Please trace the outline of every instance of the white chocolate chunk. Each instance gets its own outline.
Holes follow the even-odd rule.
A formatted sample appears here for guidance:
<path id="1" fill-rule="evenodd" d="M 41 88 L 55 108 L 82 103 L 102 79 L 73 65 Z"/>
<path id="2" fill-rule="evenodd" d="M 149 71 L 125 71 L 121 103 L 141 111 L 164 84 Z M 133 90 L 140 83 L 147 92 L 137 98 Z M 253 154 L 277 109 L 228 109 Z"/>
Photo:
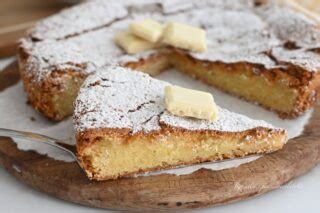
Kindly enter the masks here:
<path id="1" fill-rule="evenodd" d="M 122 48 L 129 54 L 136 54 L 145 51 L 155 48 L 159 46 L 159 44 L 156 44 L 152 43 L 140 38 L 133 35 L 129 32 L 127 31 L 123 31 L 116 34 L 115 39 L 116 44 Z"/>
<path id="2" fill-rule="evenodd" d="M 166 109 L 173 114 L 179 116 L 184 116 L 213 121 L 217 119 L 217 113 L 218 109 L 211 94 L 205 92 L 194 90 L 184 88 L 176 86 L 167 86 L 165 89 L 165 99 Z"/>
<path id="3" fill-rule="evenodd" d="M 146 19 L 138 22 L 135 22 L 130 25 L 130 29 L 131 33 L 137 36 L 153 43 L 155 43 L 159 41 L 163 33 L 164 27 L 162 24 L 156 21 L 150 19 Z"/>
<path id="4" fill-rule="evenodd" d="M 205 51 L 207 49 L 206 46 L 206 35 L 205 31 L 199 28 L 194 27 L 179 23 L 174 22 L 170 22 L 166 27 L 163 36 L 163 42 L 170 45 L 181 48 L 194 51 L 201 52 Z"/>

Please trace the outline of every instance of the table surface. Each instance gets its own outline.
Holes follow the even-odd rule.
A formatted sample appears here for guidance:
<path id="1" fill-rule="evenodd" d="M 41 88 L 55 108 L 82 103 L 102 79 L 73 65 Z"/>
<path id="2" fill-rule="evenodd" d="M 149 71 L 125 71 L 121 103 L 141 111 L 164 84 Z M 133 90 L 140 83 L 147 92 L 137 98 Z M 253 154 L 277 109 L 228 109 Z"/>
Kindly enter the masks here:
<path id="1" fill-rule="evenodd" d="M 218 207 L 199 210 L 193 210 L 192 212 L 213 212 L 232 212 L 236 211 L 245 212 L 276 212 L 290 211 L 291 213 L 296 212 L 303 212 L 307 211 L 312 212 L 320 211 L 319 199 L 320 183 L 320 164 L 307 174 L 292 181 L 279 189 L 273 191 L 258 197 L 225 206 Z M 0 187 L 1 191 L 0 196 L 0 212 L 16 212 L 20 211 L 29 212 L 55 212 L 99 212 L 100 210 L 86 207 L 59 200 L 37 191 L 18 181 L 7 173 L 3 168 L 0 168 Z M 0 59 L 0 71 L 14 59 L 12 58 Z"/>

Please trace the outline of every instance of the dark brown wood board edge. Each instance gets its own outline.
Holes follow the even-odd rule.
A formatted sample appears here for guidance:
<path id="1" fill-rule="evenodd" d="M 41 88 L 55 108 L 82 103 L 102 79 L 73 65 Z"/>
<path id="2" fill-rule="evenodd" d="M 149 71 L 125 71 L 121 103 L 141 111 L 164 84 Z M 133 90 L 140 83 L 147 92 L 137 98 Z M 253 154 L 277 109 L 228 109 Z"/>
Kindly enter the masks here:
<path id="1" fill-rule="evenodd" d="M 0 21 L 0 58 L 5 57 L 11 56 L 16 54 L 17 45 L 17 41 L 22 37 L 26 35 L 27 29 L 30 29 L 39 20 L 56 13 L 64 8 L 69 7 L 78 2 L 73 1 L 51 0 L 27 0 L 23 1 L 1 0 L 0 3 L 0 12 L 1 16 Z"/>
<path id="2" fill-rule="evenodd" d="M 0 72 L 0 92 L 1 92 L 7 88 L 14 85 L 15 84 L 20 80 L 20 78 L 18 70 L 18 63 L 19 62 L 15 61 L 14 62 L 10 64 L 5 68 L 1 71 Z"/>
<path id="3" fill-rule="evenodd" d="M 168 210 L 210 207 L 234 202 L 257 196 L 277 188 L 295 178 L 307 172 L 320 162 L 320 105 L 316 104 L 312 118 L 301 136 L 293 139 L 281 150 L 264 156 L 253 162 L 243 164 L 238 167 L 216 171 L 202 169 L 192 174 L 178 176 L 165 174 L 161 175 L 132 178 L 125 178 L 117 180 L 100 182 L 88 180 L 82 171 L 76 163 L 67 163 L 55 160 L 31 151 L 27 152 L 17 149 L 16 144 L 9 139 L 0 138 L 0 163 L 14 176 L 19 180 L 38 190 L 64 200 L 88 206 L 111 209 L 136 211 L 149 210 Z M 5 72 L 18 75 L 17 66 L 12 65 Z M 0 85 L 4 78 L 0 72 Z"/>

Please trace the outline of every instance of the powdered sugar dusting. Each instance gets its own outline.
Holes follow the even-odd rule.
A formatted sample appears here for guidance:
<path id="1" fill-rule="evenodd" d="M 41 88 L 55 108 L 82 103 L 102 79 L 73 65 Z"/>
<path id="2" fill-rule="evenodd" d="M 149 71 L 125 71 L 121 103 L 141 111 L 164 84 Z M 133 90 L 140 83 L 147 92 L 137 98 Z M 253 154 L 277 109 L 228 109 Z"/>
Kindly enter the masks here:
<path id="1" fill-rule="evenodd" d="M 317 25 L 314 21 L 309 19 L 302 14 L 297 13 L 287 8 L 272 8 L 272 10 L 265 10 L 263 14 L 262 13 L 262 18 L 265 18 L 267 23 L 278 38 L 285 42 L 289 41 L 294 43 L 297 47 L 302 48 L 320 48 L 320 31 Z"/>
<path id="2" fill-rule="evenodd" d="M 70 70 L 78 71 L 85 74 L 90 74 L 98 68 L 106 64 L 117 63 L 124 63 L 130 61 L 137 61 L 142 58 L 145 58 L 156 52 L 153 51 L 144 52 L 140 54 L 132 55 L 127 54 L 115 44 L 114 39 L 115 32 L 121 30 L 129 24 L 129 20 L 122 20 L 107 28 L 104 28 L 59 41 L 49 39 L 31 44 L 27 39 L 23 39 L 21 42 L 23 46 L 27 47 L 29 55 L 26 64 L 26 69 L 29 70 L 29 75 L 35 76 L 35 80 L 40 81 L 48 75 L 54 70 Z"/>
<path id="3" fill-rule="evenodd" d="M 145 53 L 134 55 L 128 55 L 115 45 L 113 38 L 116 32 L 127 28 L 132 21 L 147 18 L 152 18 L 162 22 L 177 21 L 204 28 L 207 34 L 208 51 L 201 53 L 185 52 L 200 60 L 218 61 L 229 63 L 245 62 L 262 65 L 268 68 L 272 68 L 288 64 L 297 65 L 308 71 L 319 71 L 320 54 L 314 52 L 310 53 L 310 49 L 320 48 L 320 31 L 311 20 L 302 15 L 285 8 L 278 8 L 274 6 L 263 6 L 257 7 L 253 6 L 253 1 L 236 0 L 218 0 L 214 1 L 206 0 L 200 1 L 196 0 L 186 1 L 177 0 L 163 1 L 154 0 L 150 1 L 143 0 L 137 1 L 125 0 L 118 3 L 107 1 L 92 1 L 73 7 L 42 21 L 31 31 L 30 36 L 41 40 L 36 42 L 29 38 L 24 39 L 21 45 L 30 55 L 27 61 L 26 70 L 39 81 L 56 69 L 60 69 L 77 71 L 88 75 L 100 67 L 113 62 L 122 63 L 120 62 L 137 61 L 141 57 L 146 57 L 157 51 L 149 51 Z M 287 42 L 293 43 L 295 50 L 284 49 Z M 274 59 L 264 53 L 274 51 Z M 283 49 L 280 54 L 277 48 Z M 298 57 L 291 57 L 298 54 Z"/>
<path id="4" fill-rule="evenodd" d="M 171 126 L 191 130 L 212 130 L 230 132 L 236 132 L 243 131 L 254 128 L 259 127 L 273 128 L 272 126 L 264 121 L 260 120 L 253 120 L 243 115 L 231 112 L 222 108 L 218 108 L 218 119 L 213 122 L 202 120 L 190 118 L 176 116 L 171 114 L 170 112 L 166 111 L 161 115 L 160 122 L 164 123 Z"/>
<path id="5" fill-rule="evenodd" d="M 53 40 L 47 40 L 35 43 L 29 50 L 30 55 L 27 60 L 27 65 L 33 65 L 28 69 L 31 71 L 35 71 L 35 73 L 28 73 L 37 76 L 38 81 L 42 79 L 53 70 L 60 69 L 71 69 L 73 70 L 77 67 L 74 65 L 83 65 L 78 69 L 83 73 L 89 74 L 105 64 L 113 62 L 117 57 L 123 54 L 123 51 L 116 46 L 113 41 L 113 30 L 110 28 L 105 28 L 98 30 L 75 37 L 64 40 L 58 42 Z"/>
<path id="6" fill-rule="evenodd" d="M 172 13 L 180 11 L 189 10 L 194 6 L 194 2 L 192 1 L 178 0 L 174 1 L 168 0 L 164 0 L 161 5 L 162 5 L 163 12 L 169 14 L 167 13 Z"/>
<path id="7" fill-rule="evenodd" d="M 320 58 L 318 54 L 312 51 L 307 51 L 303 49 L 292 50 L 288 50 L 280 47 L 276 48 L 272 48 L 272 54 L 278 61 L 278 63 L 290 63 L 303 68 L 307 69 L 307 70 L 316 72 L 320 70 Z"/>
<path id="8" fill-rule="evenodd" d="M 229 63 L 233 63 L 243 61 L 265 65 L 265 67 L 273 67 L 277 65 L 268 57 L 262 53 L 273 47 L 281 44 L 281 41 L 271 33 L 268 30 L 266 25 L 259 17 L 252 13 L 248 13 L 247 11 L 226 11 L 219 9 L 203 9 L 195 12 L 195 18 L 200 19 L 196 21 L 207 30 L 207 37 L 211 39 L 208 42 L 208 51 L 201 53 L 190 53 L 193 57 L 204 60 L 217 61 L 221 61 Z M 203 15 L 210 16 L 210 19 L 202 19 Z"/>
<path id="9" fill-rule="evenodd" d="M 165 110 L 164 99 L 164 88 L 168 83 L 152 78 L 146 74 L 117 66 L 108 66 L 99 69 L 94 75 L 89 76 L 80 90 L 79 95 L 76 101 L 74 120 L 76 131 L 79 132 L 89 129 L 98 128 L 123 128 L 130 129 L 132 134 L 139 132 L 147 133 L 153 131 L 157 131 L 161 129 L 161 123 L 171 126 L 192 130 L 211 130 L 231 132 L 238 132 L 258 127 L 273 128 L 271 125 L 263 121 L 254 120 L 242 115 L 230 112 L 228 110 L 220 108 L 218 114 L 218 120 L 213 122 L 175 116 Z"/>
<path id="10" fill-rule="evenodd" d="M 41 40 L 48 39 L 61 39 L 66 37 L 71 36 L 99 27 L 109 24 L 117 19 L 121 19 L 128 15 L 128 12 L 125 7 L 121 4 L 114 1 L 89 1 L 70 8 L 66 9 L 59 13 L 43 20 L 38 23 L 29 33 L 31 37 Z"/>
<path id="11" fill-rule="evenodd" d="M 83 86 L 80 90 L 79 95 L 76 101 L 75 114 L 76 121 L 75 124 L 77 131 L 81 131 L 85 129 L 105 127 L 110 128 L 131 128 L 133 133 L 140 131 L 146 132 L 159 129 L 160 127 L 157 121 L 157 116 L 163 112 L 164 108 L 163 104 L 164 88 L 167 83 L 150 78 L 148 75 L 116 66 L 112 66 L 99 69 L 97 73 L 87 78 Z"/>

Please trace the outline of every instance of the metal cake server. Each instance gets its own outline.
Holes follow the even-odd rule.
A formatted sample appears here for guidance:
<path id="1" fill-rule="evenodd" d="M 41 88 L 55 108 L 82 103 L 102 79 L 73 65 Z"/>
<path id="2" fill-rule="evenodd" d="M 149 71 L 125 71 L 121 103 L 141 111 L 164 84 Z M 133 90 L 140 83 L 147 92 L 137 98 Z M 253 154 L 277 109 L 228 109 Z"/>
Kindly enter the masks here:
<path id="1" fill-rule="evenodd" d="M 69 145 L 67 145 L 58 141 L 58 140 L 39 134 L 28 132 L 14 130 L 2 128 L 0 128 L 0 137 L 4 137 L 17 138 L 23 139 L 32 142 L 37 142 L 44 143 L 51 146 L 61 150 L 67 153 L 77 162 L 80 167 L 81 168 L 82 168 L 80 162 L 76 156 L 75 151 L 70 148 Z"/>

